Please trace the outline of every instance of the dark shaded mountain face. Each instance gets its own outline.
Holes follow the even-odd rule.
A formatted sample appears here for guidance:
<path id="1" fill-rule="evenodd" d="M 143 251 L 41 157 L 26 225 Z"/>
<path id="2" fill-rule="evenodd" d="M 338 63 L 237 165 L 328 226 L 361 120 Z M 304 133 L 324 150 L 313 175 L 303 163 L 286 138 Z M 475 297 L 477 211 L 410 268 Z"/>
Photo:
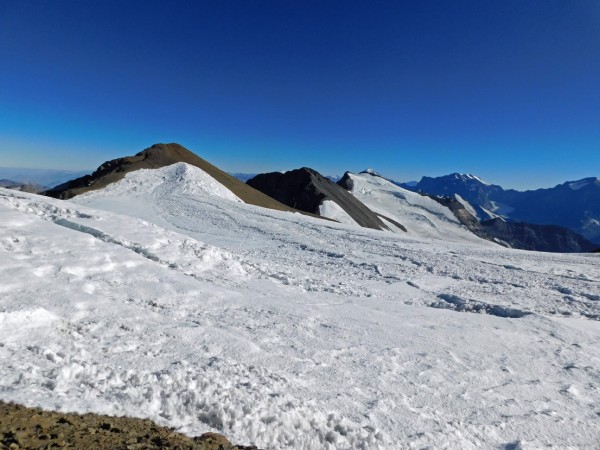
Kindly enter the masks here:
<path id="1" fill-rule="evenodd" d="M 589 241 L 582 236 L 566 228 L 554 225 L 543 225 L 531 224 L 523 222 L 507 222 L 500 218 L 495 218 L 481 223 L 481 225 L 487 233 L 492 235 L 497 239 L 507 242 L 513 248 L 551 252 L 569 253 L 590 252 L 596 250 L 598 245 Z"/>
<path id="2" fill-rule="evenodd" d="M 440 177 L 424 177 L 415 185 L 402 185 L 404 188 L 415 191 L 438 196 L 451 197 L 457 194 L 470 203 L 475 209 L 480 219 L 484 220 L 494 217 L 486 211 L 494 212 L 498 210 L 491 202 L 490 197 L 504 190 L 499 186 L 487 184 L 475 175 L 454 173 Z"/>
<path id="3" fill-rule="evenodd" d="M 326 200 L 331 200 L 337 204 L 361 226 L 380 230 L 388 228 L 378 216 L 346 190 L 322 175 L 310 168 L 302 168 L 283 173 L 275 172 L 257 175 L 246 183 L 256 189 L 284 204 L 297 209 L 319 215 L 319 206 Z"/>
<path id="4" fill-rule="evenodd" d="M 560 226 L 531 224 L 522 222 L 508 222 L 500 218 L 495 218 L 481 222 L 468 211 L 462 203 L 452 197 L 441 197 L 431 195 L 430 197 L 447 207 L 452 211 L 459 221 L 479 237 L 513 248 L 548 252 L 569 253 L 589 252 L 598 250 L 598 245 L 591 242 L 569 229 Z"/>
<path id="5" fill-rule="evenodd" d="M 121 180 L 127 173 L 141 169 L 154 169 L 182 162 L 198 167 L 207 173 L 231 191 L 246 203 L 277 210 L 291 211 L 292 209 L 281 203 L 256 190 L 214 166 L 180 145 L 174 144 L 156 144 L 135 155 L 105 162 L 94 173 L 70 181 L 44 192 L 44 194 L 56 198 L 67 199 L 89 191 L 103 188 L 112 183 Z"/>
<path id="6" fill-rule="evenodd" d="M 441 196 L 459 195 L 473 206 L 482 220 L 500 216 L 510 221 L 544 225 L 556 225 L 567 228 L 600 245 L 600 178 L 588 178 L 573 182 L 567 182 L 552 188 L 526 191 L 506 190 L 496 185 L 488 185 L 472 175 L 452 174 L 435 178 L 425 177 L 415 186 L 402 186 L 411 190 Z"/>

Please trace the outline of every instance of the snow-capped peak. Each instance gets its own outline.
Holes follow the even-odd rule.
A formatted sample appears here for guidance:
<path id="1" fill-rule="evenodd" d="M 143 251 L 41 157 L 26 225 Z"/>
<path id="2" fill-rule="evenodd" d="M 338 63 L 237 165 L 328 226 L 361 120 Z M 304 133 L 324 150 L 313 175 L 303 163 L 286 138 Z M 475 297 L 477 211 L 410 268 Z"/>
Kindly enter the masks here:
<path id="1" fill-rule="evenodd" d="M 600 178 L 594 177 L 588 177 L 590 178 L 585 178 L 580 180 L 569 182 L 567 183 L 569 187 L 573 190 L 578 190 L 589 185 L 593 183 L 600 183 Z"/>
<path id="2" fill-rule="evenodd" d="M 456 179 L 464 182 L 467 181 L 476 181 L 483 184 L 487 185 L 491 185 L 490 184 L 479 177 L 475 175 L 472 174 L 454 173 L 450 175 Z"/>
<path id="3" fill-rule="evenodd" d="M 376 176 L 382 176 L 378 172 L 371 168 L 369 168 L 359 173 L 364 173 Z"/>

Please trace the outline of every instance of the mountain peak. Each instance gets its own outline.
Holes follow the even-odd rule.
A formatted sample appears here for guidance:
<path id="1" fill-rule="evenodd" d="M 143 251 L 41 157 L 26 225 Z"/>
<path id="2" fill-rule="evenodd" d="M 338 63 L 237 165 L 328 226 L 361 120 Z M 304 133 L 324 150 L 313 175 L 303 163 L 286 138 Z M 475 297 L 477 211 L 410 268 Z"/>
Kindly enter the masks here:
<path id="1" fill-rule="evenodd" d="M 568 187 L 572 189 L 573 190 L 579 190 L 588 186 L 592 185 L 597 184 L 600 186 L 600 178 L 596 177 L 587 177 L 589 178 L 584 178 L 580 180 L 567 182 Z"/>
<path id="2" fill-rule="evenodd" d="M 447 176 L 464 182 L 469 182 L 474 181 L 478 182 L 482 184 L 488 185 L 490 184 L 479 177 L 473 174 L 455 173 L 451 174 Z"/>
<path id="3" fill-rule="evenodd" d="M 291 207 L 310 213 L 328 217 L 335 220 L 348 221 L 361 226 L 381 230 L 389 229 L 376 213 L 372 211 L 347 191 L 343 183 L 335 183 L 322 175 L 314 169 L 303 167 L 302 168 L 280 173 L 274 172 L 258 175 L 252 179 L 248 180 L 247 184 L 282 203 Z M 348 172 L 343 178 L 349 178 Z"/>
<path id="4" fill-rule="evenodd" d="M 367 169 L 360 172 L 361 173 L 368 174 L 376 176 L 382 176 L 378 172 L 371 168 L 367 168 Z"/>
<path id="5" fill-rule="evenodd" d="M 259 192 L 204 160 L 186 148 L 176 143 L 163 144 L 159 142 L 133 156 L 128 156 L 104 162 L 94 173 L 70 181 L 45 192 L 49 196 L 64 199 L 68 199 L 77 195 L 93 190 L 101 189 L 124 178 L 127 173 L 142 169 L 157 169 L 179 163 L 184 163 L 198 168 L 205 172 L 228 189 L 236 196 L 246 203 L 278 210 L 289 211 L 290 208 Z"/>

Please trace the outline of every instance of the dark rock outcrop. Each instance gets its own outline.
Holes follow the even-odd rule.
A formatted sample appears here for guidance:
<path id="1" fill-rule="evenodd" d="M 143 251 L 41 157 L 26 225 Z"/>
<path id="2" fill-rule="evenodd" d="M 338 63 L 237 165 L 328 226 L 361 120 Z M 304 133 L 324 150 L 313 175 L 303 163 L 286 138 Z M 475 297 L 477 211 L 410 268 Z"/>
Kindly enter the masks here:
<path id="1" fill-rule="evenodd" d="M 156 144 L 133 156 L 125 157 L 105 162 L 94 173 L 73 180 L 45 191 L 44 194 L 56 198 L 67 199 L 86 192 L 103 188 L 110 184 L 120 180 L 128 173 L 140 169 L 154 169 L 182 162 L 198 167 L 207 173 L 231 191 L 246 203 L 277 210 L 290 211 L 291 208 L 256 190 L 199 157 L 179 144 Z"/>
<path id="2" fill-rule="evenodd" d="M 361 226 L 374 229 L 383 230 L 389 229 L 377 214 L 371 210 L 341 186 L 333 182 L 312 169 L 306 167 L 282 173 L 276 172 L 261 174 L 249 180 L 247 184 L 282 203 L 291 207 L 314 214 L 319 214 L 319 206 L 326 200 L 331 200 L 338 205 Z"/>
<path id="3" fill-rule="evenodd" d="M 0 449 L 50 449 L 59 448 L 109 450 L 120 449 L 144 449 L 151 450 L 158 449 L 205 450 L 259 450 L 256 446 L 233 445 L 224 435 L 209 432 L 195 438 L 191 438 L 166 427 L 160 426 L 149 420 L 126 417 L 114 417 L 89 413 L 85 414 L 63 413 L 27 407 L 10 403 L 0 402 Z"/>

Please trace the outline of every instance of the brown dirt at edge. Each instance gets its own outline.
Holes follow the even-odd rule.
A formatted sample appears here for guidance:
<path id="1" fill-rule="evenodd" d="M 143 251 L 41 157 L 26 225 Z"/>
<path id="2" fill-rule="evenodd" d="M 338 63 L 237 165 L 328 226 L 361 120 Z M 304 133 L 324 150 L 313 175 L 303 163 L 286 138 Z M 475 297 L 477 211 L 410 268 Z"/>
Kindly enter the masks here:
<path id="1" fill-rule="evenodd" d="M 26 407 L 9 403 L 0 402 L 0 449 L 64 449 L 136 450 L 141 449 L 248 450 L 257 450 L 256 446 L 241 446 L 231 444 L 224 436 L 214 433 L 206 433 L 199 437 L 191 438 L 165 427 L 159 426 L 149 420 L 137 419 L 125 417 L 114 417 L 91 414 L 67 414 Z"/>

